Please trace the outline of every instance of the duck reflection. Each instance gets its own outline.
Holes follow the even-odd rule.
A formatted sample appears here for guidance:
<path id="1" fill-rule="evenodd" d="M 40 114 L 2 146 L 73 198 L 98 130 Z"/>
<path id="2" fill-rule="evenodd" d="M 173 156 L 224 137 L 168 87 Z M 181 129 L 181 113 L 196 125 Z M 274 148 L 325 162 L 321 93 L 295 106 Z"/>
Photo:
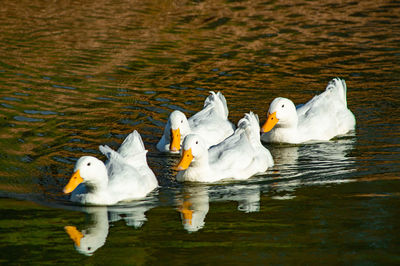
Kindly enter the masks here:
<path id="1" fill-rule="evenodd" d="M 299 156 L 299 150 L 300 146 L 298 145 L 272 145 L 267 147 L 270 151 L 274 159 L 275 164 L 273 168 L 274 169 L 282 171 L 282 170 L 287 171 L 292 171 L 296 169 L 296 166 L 298 162 Z"/>
<path id="2" fill-rule="evenodd" d="M 327 142 L 311 143 L 302 145 L 290 146 L 273 145 L 267 146 L 274 158 L 275 164 L 273 171 L 276 175 L 273 183 L 269 185 L 279 192 L 284 191 L 290 192 L 295 188 L 302 185 L 346 182 L 350 181 L 348 173 L 355 171 L 355 158 L 352 154 L 355 143 L 355 137 L 347 136 L 342 138 Z"/>
<path id="3" fill-rule="evenodd" d="M 209 202 L 208 187 L 200 185 L 191 185 L 183 188 L 183 192 L 178 196 L 181 197 L 177 199 L 177 208 L 180 213 L 181 218 L 184 229 L 190 232 L 194 232 L 204 227 L 205 222 L 204 221 L 207 214 L 209 210 Z"/>
<path id="4" fill-rule="evenodd" d="M 260 191 L 259 186 L 250 184 L 246 185 L 233 184 L 221 185 L 216 185 L 212 186 L 199 184 L 189 184 L 183 187 L 182 193 L 178 194 L 176 199 L 177 209 L 180 215 L 184 229 L 190 232 L 195 232 L 203 228 L 205 224 L 205 218 L 209 210 L 209 202 L 226 201 L 238 201 L 238 210 L 248 213 L 252 212 L 256 212 L 260 210 Z"/>
<path id="5" fill-rule="evenodd" d="M 153 200 L 153 202 L 137 202 L 129 205 L 111 206 L 105 207 L 107 206 L 86 207 L 82 209 L 87 215 L 88 221 L 85 225 L 83 230 L 79 231 L 76 226 L 65 226 L 64 228 L 66 232 L 74 242 L 74 247 L 78 252 L 87 256 L 93 255 L 95 251 L 105 244 L 109 230 L 109 224 L 123 219 L 127 225 L 136 228 L 140 228 L 147 219 L 145 213 L 156 205 Z"/>
<path id="6" fill-rule="evenodd" d="M 301 163 L 302 167 L 309 176 L 309 181 L 313 183 L 334 183 L 347 182 L 351 181 L 349 173 L 356 171 L 355 161 L 355 157 L 353 153 L 355 143 L 354 139 L 350 139 L 341 139 L 333 142 L 325 143 L 318 143 L 307 149 L 301 149 L 301 155 L 302 159 Z"/>
<path id="7" fill-rule="evenodd" d="M 86 226 L 86 229 L 80 231 L 74 226 L 65 226 L 65 230 L 72 240 L 73 240 L 75 248 L 79 253 L 90 256 L 99 248 L 104 245 L 108 234 L 109 225 L 108 221 L 107 212 L 107 207 L 89 207 L 84 210 L 90 217 L 89 218 L 91 221 L 89 226 Z"/>
<path id="8" fill-rule="evenodd" d="M 259 185 L 255 184 L 232 184 L 234 185 L 229 185 L 221 187 L 217 186 L 211 187 L 209 191 L 210 196 L 215 202 L 220 201 L 235 201 L 239 203 L 237 209 L 246 213 L 257 212 L 260 210 L 260 189 Z"/>

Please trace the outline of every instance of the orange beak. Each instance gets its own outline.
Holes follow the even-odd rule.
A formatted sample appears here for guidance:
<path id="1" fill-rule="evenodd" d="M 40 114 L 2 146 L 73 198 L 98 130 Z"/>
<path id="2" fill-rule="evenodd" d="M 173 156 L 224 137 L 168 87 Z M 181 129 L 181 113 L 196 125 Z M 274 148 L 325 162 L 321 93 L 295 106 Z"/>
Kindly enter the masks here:
<path id="1" fill-rule="evenodd" d="M 178 165 L 177 165 L 175 169 L 179 171 L 184 170 L 188 168 L 193 159 L 192 151 L 191 148 L 187 150 L 184 150 L 180 161 Z"/>
<path id="2" fill-rule="evenodd" d="M 190 206 L 192 205 L 190 201 L 184 201 L 182 205 L 179 209 L 183 217 L 183 224 L 187 224 L 192 225 L 193 210 L 190 210 Z"/>
<path id="3" fill-rule="evenodd" d="M 267 120 L 263 126 L 262 125 L 261 132 L 264 133 L 268 132 L 278 123 L 279 119 L 276 118 L 276 112 L 275 112 L 271 114 L 269 112 L 267 119 Z"/>
<path id="4" fill-rule="evenodd" d="M 180 145 L 181 137 L 180 130 L 179 128 L 175 130 L 173 129 L 171 129 L 171 136 L 172 140 L 170 146 L 170 150 L 176 152 L 180 150 Z"/>
<path id="5" fill-rule="evenodd" d="M 80 231 L 79 232 L 75 226 L 65 226 L 64 228 L 67 233 L 77 246 L 79 247 L 80 245 L 81 238 L 85 237 L 84 236 Z"/>
<path id="6" fill-rule="evenodd" d="M 66 195 L 67 194 L 73 191 L 78 185 L 84 181 L 82 177 L 80 176 L 80 172 L 78 169 L 72 176 L 69 181 L 67 185 L 64 187 L 63 191 Z"/>

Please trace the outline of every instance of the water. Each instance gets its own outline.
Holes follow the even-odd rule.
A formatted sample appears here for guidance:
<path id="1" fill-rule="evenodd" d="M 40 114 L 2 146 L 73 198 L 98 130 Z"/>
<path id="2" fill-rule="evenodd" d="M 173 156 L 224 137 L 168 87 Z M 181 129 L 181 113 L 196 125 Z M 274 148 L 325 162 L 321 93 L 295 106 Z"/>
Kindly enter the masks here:
<path id="1" fill-rule="evenodd" d="M 400 3 L 396 1 L 324 1 L 206 1 L 116 1 L 76 2 L 7 1 L 0 7 L 0 41 L 0 202 L 0 264 L 107 263 L 130 264 L 199 264 L 208 263 L 319 264 L 327 261 L 337 264 L 400 264 L 399 222 L 400 134 Z M 179 158 L 160 154 L 155 147 L 170 111 L 178 109 L 190 115 L 200 110 L 209 90 L 222 91 L 227 100 L 230 111 L 229 119 L 235 123 L 249 110 L 258 114 L 263 122 L 270 102 L 277 96 L 289 97 L 297 104 L 304 103 L 323 90 L 330 79 L 337 76 L 344 78 L 348 86 L 348 105 L 357 118 L 356 132 L 329 142 L 295 146 L 267 145 L 277 164 L 266 173 L 242 182 L 196 185 L 176 183 L 173 169 Z M 81 156 L 89 154 L 104 159 L 98 150 L 98 145 L 107 144 L 115 149 L 134 128 L 140 132 L 149 151 L 148 161 L 162 186 L 144 200 L 114 207 L 86 208 L 72 204 L 61 192 L 72 172 L 75 161 Z M 65 226 L 84 232 L 86 240 L 78 248 L 66 232 Z"/>

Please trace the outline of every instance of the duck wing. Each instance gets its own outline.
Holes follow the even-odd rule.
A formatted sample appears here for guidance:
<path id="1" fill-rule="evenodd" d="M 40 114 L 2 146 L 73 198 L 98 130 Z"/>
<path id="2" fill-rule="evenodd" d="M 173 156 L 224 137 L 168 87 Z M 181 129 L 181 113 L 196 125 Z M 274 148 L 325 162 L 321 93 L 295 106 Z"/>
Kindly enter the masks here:
<path id="1" fill-rule="evenodd" d="M 127 158 L 134 156 L 141 153 L 146 152 L 144 145 L 144 144 L 140 135 L 135 129 L 134 131 L 127 136 L 123 142 L 118 150 L 118 152 L 122 157 Z"/>
<path id="2" fill-rule="evenodd" d="M 110 196 L 115 198 L 117 201 L 141 198 L 145 197 L 148 192 L 149 192 L 157 186 L 154 174 L 148 169 L 152 174 L 150 179 L 142 175 L 142 170 L 132 166 L 126 159 L 117 152 L 113 150 L 108 146 L 104 145 L 99 147 L 100 151 L 107 156 L 108 160 L 106 164 L 109 179 L 108 190 Z"/>
<path id="3" fill-rule="evenodd" d="M 227 120 L 229 112 L 228 109 L 225 97 L 219 92 L 215 93 L 216 92 L 211 91 L 209 96 L 206 99 L 204 103 L 203 109 L 188 119 L 191 126 L 195 127 L 204 122 L 204 120 L 208 121 L 212 119 L 213 120 Z"/>
<path id="4" fill-rule="evenodd" d="M 226 172 L 230 171 L 230 176 L 238 178 L 247 178 L 257 173 L 266 171 L 268 167 L 273 166 L 274 162 L 270 153 L 261 143 L 259 133 L 260 129 L 258 116 L 252 112 L 248 112 L 238 123 L 238 127 L 234 134 L 219 144 L 210 148 L 209 152 L 210 164 L 217 162 L 216 167 Z"/>
<path id="5" fill-rule="evenodd" d="M 229 114 L 229 113 L 226 100 L 222 93 L 220 92 L 214 93 L 216 92 L 210 91 L 210 94 L 206 99 L 204 103 L 204 109 L 208 107 L 208 106 L 212 106 L 215 112 L 223 118 L 227 119 Z"/>
<path id="6" fill-rule="evenodd" d="M 109 183 L 113 182 L 115 179 L 123 181 L 127 176 L 131 175 L 132 177 L 136 176 L 140 175 L 139 174 L 136 169 L 129 164 L 127 162 L 123 156 L 106 145 L 101 145 L 100 144 L 99 149 L 108 159 L 106 163 L 106 167 L 108 171 Z"/>
<path id="7" fill-rule="evenodd" d="M 210 94 L 205 101 L 203 109 L 188 119 L 189 124 L 192 131 L 192 133 L 199 134 L 205 139 L 209 146 L 219 143 L 229 136 L 235 131 L 235 127 L 228 119 L 228 109 L 225 98 L 220 92 L 216 93 L 210 91 Z"/>
<path id="8" fill-rule="evenodd" d="M 143 141 L 139 133 L 135 130 L 127 136 L 124 141 L 121 145 L 117 152 L 125 161 L 127 163 L 138 170 L 144 166 L 148 167 L 146 158 L 147 150 L 145 149 Z M 106 148 L 102 148 L 106 153 L 102 152 L 107 156 L 111 152 Z"/>
<path id="9" fill-rule="evenodd" d="M 209 149 L 209 163 L 211 168 L 217 169 L 229 177 L 233 177 L 239 173 L 237 172 L 247 168 L 251 164 L 252 160 L 253 147 L 251 146 L 243 128 L 238 128 L 233 134 L 222 142 L 214 146 Z"/>
<path id="10" fill-rule="evenodd" d="M 224 171 L 232 171 L 233 175 L 237 174 L 237 171 L 241 171 L 249 166 L 253 160 L 253 153 L 254 151 L 250 144 L 249 145 L 248 139 L 244 134 L 240 134 L 236 139 L 228 144 L 225 142 L 222 148 L 215 151 L 210 158 L 214 163 L 213 164 L 218 168 Z"/>
<path id="11" fill-rule="evenodd" d="M 299 118 L 305 116 L 305 117 L 320 113 L 325 111 L 327 113 L 332 112 L 332 109 L 335 110 L 346 108 L 347 110 L 347 103 L 346 96 L 347 88 L 346 84 L 344 80 L 339 78 L 335 78 L 330 81 L 327 86 L 325 91 L 322 93 L 313 97 L 310 101 L 303 105 L 297 108 L 297 113 Z"/>
<path id="12" fill-rule="evenodd" d="M 142 183 L 146 183 L 146 187 L 152 187 L 152 189 L 158 186 L 158 182 L 152 170 L 148 166 L 146 157 L 147 151 L 144 146 L 144 144 L 140 135 L 135 129 L 131 134 L 129 134 L 121 145 L 117 152 L 116 152 L 106 145 L 99 147 L 100 151 L 109 159 L 108 165 L 111 165 L 119 163 L 123 163 L 128 165 L 136 171 L 135 176 L 140 177 Z"/>
<path id="13" fill-rule="evenodd" d="M 335 78 L 329 82 L 324 92 L 316 96 L 304 105 L 297 109 L 297 113 L 299 118 L 299 128 L 302 134 L 310 134 L 315 135 L 317 139 L 322 138 L 319 136 L 326 136 L 327 140 L 338 134 L 345 133 L 351 125 L 354 117 L 347 107 L 346 93 L 347 89 L 345 81 L 339 78 Z"/>

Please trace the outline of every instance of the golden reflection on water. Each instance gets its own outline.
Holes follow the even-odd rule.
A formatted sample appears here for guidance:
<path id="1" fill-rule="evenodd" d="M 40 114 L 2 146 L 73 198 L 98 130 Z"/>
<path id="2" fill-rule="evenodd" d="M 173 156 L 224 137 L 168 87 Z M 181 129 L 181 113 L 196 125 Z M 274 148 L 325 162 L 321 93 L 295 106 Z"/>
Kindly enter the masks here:
<path id="1" fill-rule="evenodd" d="M 200 110 L 208 90 L 222 91 L 227 99 L 230 110 L 230 118 L 235 124 L 249 109 L 258 114 L 262 123 L 269 104 L 276 96 L 290 97 L 296 104 L 304 103 L 323 90 L 330 79 L 339 75 L 347 80 L 349 107 L 355 112 L 363 133 L 368 133 L 369 128 L 362 128 L 363 124 L 375 125 L 383 123 L 380 113 L 391 114 L 396 105 L 379 105 L 379 112 L 362 109 L 373 102 L 384 103 L 392 101 L 393 97 L 381 92 L 385 88 L 398 87 L 398 80 L 393 74 L 400 73 L 396 58 L 399 58 L 400 8 L 387 1 L 366 1 L 345 3 L 341 1 L 270 1 L 98 1 L 90 3 L 86 1 L 56 1 L 51 3 L 36 0 L 32 1 L 7 1 L 0 6 L 2 31 L 0 37 L 3 44 L 0 48 L 0 105 L 1 146 L 9 157 L 0 159 L 5 166 L 12 157 L 12 166 L 7 175 L 13 177 L 22 170 L 33 175 L 45 175 L 42 185 L 56 188 L 70 170 L 74 159 L 88 153 L 97 154 L 98 144 L 120 144 L 124 136 L 137 128 L 144 137 L 146 147 L 152 153 L 156 152 L 154 146 L 162 132 L 162 128 L 170 111 L 179 107 L 188 113 Z M 398 124 L 400 117 L 391 117 L 392 121 Z M 49 182 L 50 177 L 56 177 L 56 183 Z"/>
<path id="2" fill-rule="evenodd" d="M 332 68 L 346 68 L 346 64 L 339 63 L 335 53 L 347 52 L 339 57 L 342 62 L 353 59 L 355 55 L 366 53 L 381 46 L 381 41 L 375 37 L 379 26 L 379 35 L 391 42 L 396 36 L 393 27 L 380 27 L 382 18 L 396 16 L 396 8 L 384 8 L 386 1 L 362 1 L 358 3 L 345 4 L 337 1 L 306 1 L 302 2 L 282 1 L 275 2 L 255 1 L 246 2 L 204 1 L 198 3 L 190 1 L 126 1 L 116 2 L 98 1 L 91 3 L 84 1 L 65 2 L 61 1 L 50 3 L 43 1 L 7 1 L 2 7 L 3 40 L 8 57 L 13 57 L 12 65 L 50 76 L 64 72 L 77 75 L 88 74 L 95 76 L 107 74 L 115 75 L 119 67 L 133 65 L 131 69 L 121 71 L 132 74 L 129 80 L 124 79 L 128 88 L 152 73 L 160 77 L 154 81 L 160 88 L 175 83 L 191 82 L 195 78 L 207 75 L 212 68 L 225 69 L 244 74 L 246 67 L 254 67 L 254 62 L 274 64 L 283 73 L 292 73 L 302 69 L 321 71 L 322 75 L 331 77 Z M 258 86 L 265 79 L 279 81 L 281 77 L 260 66 L 260 72 L 247 75 L 233 83 L 238 87 Z M 162 64 L 153 64 L 153 60 L 162 60 Z M 360 63 L 352 68 L 366 68 Z M 308 74 L 307 82 L 313 81 Z M 233 85 L 228 79 L 226 86 Z"/>
<path id="3" fill-rule="evenodd" d="M 385 0 L 371 1 L 295 1 L 175 0 L 67 1 L 22 0 L 1 2 L 0 9 L 0 191 L 3 218 L 2 251 L 7 257 L 0 260 L 12 264 L 77 262 L 87 264 L 103 263 L 134 264 L 168 263 L 229 264 L 256 262 L 278 264 L 310 264 L 319 260 L 362 264 L 398 262 L 397 218 L 400 120 L 399 110 L 400 88 L 400 8 L 398 1 Z M 209 90 L 222 91 L 228 101 L 229 117 L 234 124 L 249 110 L 258 114 L 262 124 L 271 101 L 278 96 L 291 98 L 297 104 L 304 103 L 325 89 L 327 82 L 337 76 L 344 78 L 348 86 L 348 105 L 358 119 L 355 135 L 329 142 L 292 147 L 268 146 L 277 164 L 265 174 L 257 176 L 243 182 L 197 186 L 176 183 L 174 170 L 178 157 L 162 155 L 155 148 L 169 113 L 179 108 L 189 116 L 201 109 Z M 77 157 L 90 154 L 104 160 L 97 148 L 101 143 L 117 148 L 126 135 L 135 129 L 139 131 L 148 150 L 148 162 L 159 180 L 160 188 L 150 200 L 138 201 L 138 205 L 85 211 L 94 224 L 85 223 L 81 213 L 65 211 L 73 208 L 61 191 L 70 175 Z M 62 228 L 69 225 L 86 232 L 81 248 L 87 242 L 95 255 L 86 261 L 73 250 L 73 243 Z M 52 207 L 35 206 L 31 202 L 39 202 Z M 26 199 L 17 203 L 7 198 Z"/>

